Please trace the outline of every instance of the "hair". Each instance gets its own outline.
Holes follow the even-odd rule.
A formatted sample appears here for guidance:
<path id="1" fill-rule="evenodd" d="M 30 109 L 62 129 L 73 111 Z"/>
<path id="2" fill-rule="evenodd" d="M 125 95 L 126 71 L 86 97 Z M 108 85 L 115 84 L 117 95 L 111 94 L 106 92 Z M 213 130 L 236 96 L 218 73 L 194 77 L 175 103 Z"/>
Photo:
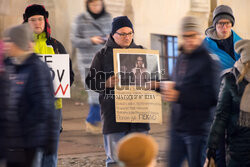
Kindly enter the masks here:
<path id="1" fill-rule="evenodd" d="M 247 61 L 244 65 L 244 67 L 242 71 L 240 71 L 240 75 L 238 79 L 237 80 L 237 84 L 241 82 L 243 79 L 245 75 L 246 75 L 250 68 L 250 61 Z"/>

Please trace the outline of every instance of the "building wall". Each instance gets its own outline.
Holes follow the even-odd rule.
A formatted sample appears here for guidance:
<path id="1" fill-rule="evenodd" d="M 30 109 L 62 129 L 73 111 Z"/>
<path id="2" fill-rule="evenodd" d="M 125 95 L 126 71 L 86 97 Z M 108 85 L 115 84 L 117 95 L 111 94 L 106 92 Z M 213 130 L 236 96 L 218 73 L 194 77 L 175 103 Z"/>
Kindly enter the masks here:
<path id="1" fill-rule="evenodd" d="M 201 11 L 191 11 L 191 0 L 157 0 L 157 4 L 155 0 L 133 0 L 134 19 L 135 35 L 135 41 L 140 44 L 150 49 L 150 35 L 155 34 L 172 35 L 177 36 L 179 33 L 179 26 L 181 18 L 188 14 L 196 15 L 203 19 L 204 30 L 207 26 L 207 22 L 209 10 L 200 12 Z M 199 0 L 203 2 L 205 0 Z"/>

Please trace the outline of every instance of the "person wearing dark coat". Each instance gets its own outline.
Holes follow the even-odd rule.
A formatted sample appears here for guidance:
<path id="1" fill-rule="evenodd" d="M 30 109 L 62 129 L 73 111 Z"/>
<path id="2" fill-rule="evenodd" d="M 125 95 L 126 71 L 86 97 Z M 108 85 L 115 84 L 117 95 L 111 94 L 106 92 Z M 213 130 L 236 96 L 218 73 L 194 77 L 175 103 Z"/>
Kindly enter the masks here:
<path id="1" fill-rule="evenodd" d="M 171 86 L 163 85 L 162 90 L 163 97 L 165 101 L 173 102 L 172 104 L 170 136 L 170 145 L 168 157 L 169 157 L 169 167 L 180 167 L 185 159 L 186 157 L 190 167 L 202 167 L 205 161 L 206 155 L 205 157 L 206 144 L 210 126 L 212 122 L 213 116 L 211 108 L 216 105 L 216 92 L 214 85 L 216 77 L 213 73 L 213 66 L 216 65 L 206 48 L 202 43 L 201 32 L 201 26 L 197 18 L 190 16 L 183 17 L 181 28 L 181 32 L 183 43 L 180 48 L 180 54 L 179 54 L 173 76 L 173 81 L 176 83 Z"/>
<path id="2" fill-rule="evenodd" d="M 5 69 L 4 60 L 4 48 L 3 43 L 4 42 L 0 41 L 0 133 L 0 167 L 5 167 L 5 161 L 6 157 L 5 150 L 6 149 L 5 144 L 6 137 L 5 136 L 5 123 L 4 125 L 5 118 L 5 114 L 8 108 L 8 94 L 9 86 L 8 77 Z"/>
<path id="3" fill-rule="evenodd" d="M 116 122 L 115 109 L 115 104 L 114 85 L 118 82 L 118 78 L 114 76 L 113 53 L 113 49 L 118 48 L 143 48 L 139 45 L 136 45 L 133 41 L 133 26 L 131 22 L 127 16 L 121 16 L 113 19 L 112 26 L 112 30 L 109 38 L 105 45 L 95 56 L 93 60 L 91 65 L 90 70 L 86 78 L 86 83 L 89 88 L 99 93 L 100 95 L 99 99 L 101 107 L 101 111 L 103 127 L 104 141 L 104 146 L 107 158 L 106 162 L 106 166 L 117 165 L 117 161 L 115 153 L 117 142 L 123 137 L 129 133 L 134 132 L 141 132 L 146 133 L 150 130 L 149 124 L 145 123 L 120 123 Z"/>
<path id="4" fill-rule="evenodd" d="M 11 28 L 5 31 L 4 42 L 7 48 L 6 53 L 9 58 L 6 65 L 8 72 L 10 83 L 8 109 L 5 115 L 5 128 L 6 132 L 7 160 L 7 167 L 42 167 L 42 155 L 53 152 L 56 148 L 59 128 L 59 123 L 57 118 L 54 104 L 55 100 L 52 79 L 49 68 L 35 53 L 32 53 L 33 39 L 33 33 L 28 24 L 23 24 Z"/>
<path id="5" fill-rule="evenodd" d="M 241 57 L 234 65 L 234 67 L 228 70 L 223 74 L 222 79 L 216 113 L 215 119 L 212 125 L 208 141 L 207 162 L 212 158 L 216 160 L 216 150 L 219 149 L 220 143 L 224 136 L 225 131 L 227 131 L 226 141 L 227 145 L 227 158 L 228 156 L 227 165 L 229 167 L 246 167 L 250 166 L 250 107 L 249 103 L 250 91 L 250 40 L 239 40 L 235 45 L 235 50 Z"/>

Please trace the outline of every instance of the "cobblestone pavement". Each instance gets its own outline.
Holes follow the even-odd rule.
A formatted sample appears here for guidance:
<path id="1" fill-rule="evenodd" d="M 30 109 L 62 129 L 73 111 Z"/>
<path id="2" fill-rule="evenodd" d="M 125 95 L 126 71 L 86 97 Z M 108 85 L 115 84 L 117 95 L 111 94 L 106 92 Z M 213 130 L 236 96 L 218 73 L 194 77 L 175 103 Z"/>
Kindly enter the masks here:
<path id="1" fill-rule="evenodd" d="M 105 166 L 105 154 L 103 146 L 103 139 L 101 134 L 97 135 L 90 134 L 85 131 L 85 119 L 88 112 L 88 105 L 84 103 L 75 102 L 70 100 L 65 100 L 63 108 L 63 131 L 60 138 L 59 149 L 58 163 L 58 167 L 101 167 Z M 157 158 L 157 167 L 161 167 L 165 166 L 166 162 L 166 155 L 165 151 L 167 148 L 166 143 L 168 139 L 167 133 L 167 112 L 163 112 L 163 124 L 151 124 L 151 129 L 150 134 L 155 138 L 159 145 L 159 154 Z"/>

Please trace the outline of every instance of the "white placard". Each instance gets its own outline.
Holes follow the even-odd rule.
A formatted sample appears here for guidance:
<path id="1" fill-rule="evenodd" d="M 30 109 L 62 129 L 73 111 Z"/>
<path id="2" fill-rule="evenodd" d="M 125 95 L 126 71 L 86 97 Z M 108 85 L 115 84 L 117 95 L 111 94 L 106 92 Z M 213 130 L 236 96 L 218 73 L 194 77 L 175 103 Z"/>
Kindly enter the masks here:
<path id="1" fill-rule="evenodd" d="M 60 98 L 70 98 L 70 76 L 69 59 L 69 55 L 67 54 L 58 54 L 54 55 L 50 54 L 39 54 L 39 58 L 40 57 L 42 61 L 46 62 L 50 69 L 51 75 L 53 80 L 54 88 L 54 93 L 55 97 Z"/>

